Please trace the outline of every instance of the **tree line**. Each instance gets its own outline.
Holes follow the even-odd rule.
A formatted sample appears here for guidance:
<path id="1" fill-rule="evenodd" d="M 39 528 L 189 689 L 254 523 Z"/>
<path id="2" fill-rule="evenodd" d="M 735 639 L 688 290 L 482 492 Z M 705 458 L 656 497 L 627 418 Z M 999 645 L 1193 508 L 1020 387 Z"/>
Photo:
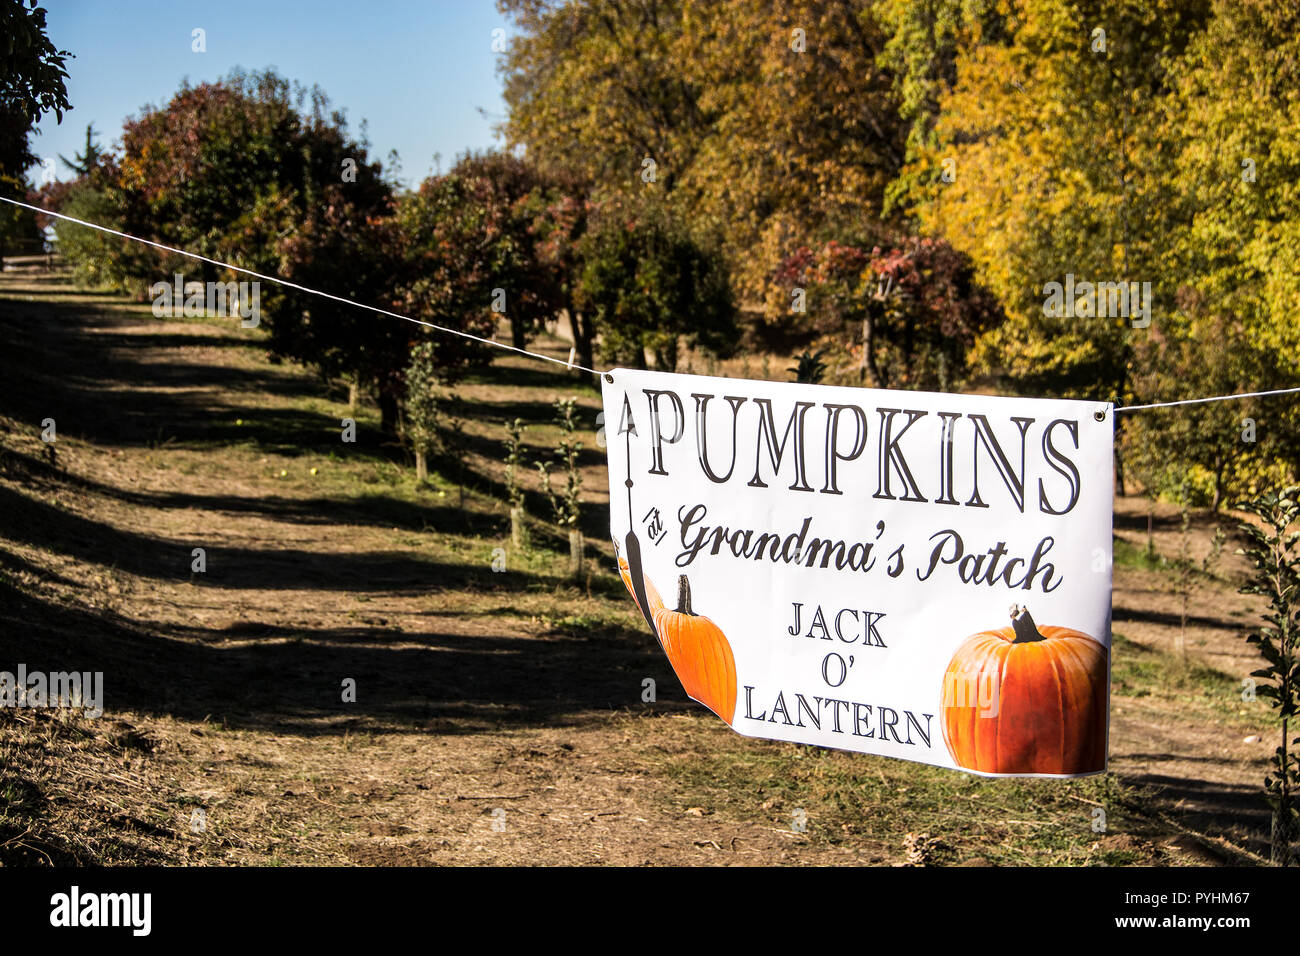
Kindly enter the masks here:
<path id="1" fill-rule="evenodd" d="M 465 157 L 406 191 L 319 92 L 266 72 L 190 87 L 127 122 L 116 148 L 92 155 L 73 183 L 45 187 L 39 197 L 64 212 L 428 321 L 489 337 L 503 321 L 518 347 L 563 315 L 579 362 L 676 368 L 686 346 L 723 358 L 739 349 L 803 353 L 801 377 L 881 387 L 991 390 L 1136 403 L 1280 387 L 1300 381 L 1298 165 L 1300 11 L 1264 0 L 926 0 L 716 0 L 500 0 L 515 32 L 499 63 L 507 106 L 502 150 Z M 1295 472 L 1300 420 L 1290 399 L 1257 399 L 1125 416 L 1119 440 L 1120 481 L 1216 505 Z M 411 381 L 448 381 L 489 357 L 481 346 L 284 290 L 267 290 L 262 309 L 272 351 L 375 394 L 386 430 L 398 430 Z M 135 291 L 182 264 L 109 238 L 61 229 L 61 246 L 85 278 Z M 1115 310 L 1114 289 L 1143 288 L 1150 311 Z M 1078 300 L 1049 308 L 1051 284 L 1080 290 Z"/>

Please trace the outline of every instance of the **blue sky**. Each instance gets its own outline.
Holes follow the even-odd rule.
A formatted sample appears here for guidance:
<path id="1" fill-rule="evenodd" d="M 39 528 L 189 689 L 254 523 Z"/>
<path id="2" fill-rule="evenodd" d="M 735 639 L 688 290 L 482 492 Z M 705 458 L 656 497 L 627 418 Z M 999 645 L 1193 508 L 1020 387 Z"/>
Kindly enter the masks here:
<path id="1" fill-rule="evenodd" d="M 191 83 L 218 79 L 236 66 L 251 70 L 272 67 L 288 79 L 321 86 L 335 108 L 344 109 L 354 135 L 366 118 L 373 159 L 385 160 L 393 148 L 400 154 L 403 180 L 410 185 L 433 171 L 433 155 L 440 152 L 444 171 L 461 151 L 497 145 L 491 128 L 505 114 L 493 45 L 493 29 L 511 30 L 490 0 L 228 0 L 45 0 L 51 42 L 76 56 L 67 63 L 69 99 L 73 107 L 59 125 L 51 114 L 43 118 L 31 143 L 34 153 L 54 161 L 59 179 L 70 175 L 57 156 L 71 157 L 83 147 L 86 123 L 93 122 L 104 146 L 118 139 L 124 120 L 147 104 L 163 105 L 187 77 Z M 192 30 L 206 30 L 206 53 L 192 52 Z M 33 167 L 28 177 L 39 182 L 41 167 Z"/>

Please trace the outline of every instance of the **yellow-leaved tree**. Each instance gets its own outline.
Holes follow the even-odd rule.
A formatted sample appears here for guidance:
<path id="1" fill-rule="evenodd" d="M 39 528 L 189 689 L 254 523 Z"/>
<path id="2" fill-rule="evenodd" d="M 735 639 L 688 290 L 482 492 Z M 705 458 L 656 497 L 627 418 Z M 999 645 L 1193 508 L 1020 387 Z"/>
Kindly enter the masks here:
<path id="1" fill-rule="evenodd" d="M 969 23 L 970 39 L 956 55 L 955 84 L 943 95 L 932 142 L 909 168 L 911 208 L 926 232 L 941 234 L 976 261 L 981 278 L 1004 304 L 1009 321 L 982 338 L 976 349 L 985 367 L 1006 377 L 1017 391 L 1105 399 L 1128 393 L 1132 337 L 1142 334 L 1144 288 L 1150 288 L 1150 315 L 1172 308 L 1178 277 L 1169 271 L 1167 186 L 1172 162 L 1160 150 L 1171 68 L 1205 19 L 1201 5 L 1180 0 L 1099 0 L 1066 4 L 1050 0 L 1017 0 L 999 4 L 999 16 Z M 1137 283 L 1137 303 L 1067 295 L 1073 283 Z M 1054 300 L 1051 282 L 1062 285 L 1062 298 Z"/>

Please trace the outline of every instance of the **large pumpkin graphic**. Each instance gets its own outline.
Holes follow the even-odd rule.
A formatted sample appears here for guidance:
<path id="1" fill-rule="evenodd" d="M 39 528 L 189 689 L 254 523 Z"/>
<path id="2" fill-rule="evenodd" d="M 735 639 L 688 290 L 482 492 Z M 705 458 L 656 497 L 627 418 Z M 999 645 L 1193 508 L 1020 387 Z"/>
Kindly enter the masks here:
<path id="1" fill-rule="evenodd" d="M 661 606 L 653 615 L 654 624 L 660 641 L 678 678 L 689 696 L 708 707 L 730 725 L 733 719 L 736 699 L 736 672 L 734 658 L 726 637 L 712 620 L 693 612 L 690 587 L 686 575 L 679 576 L 678 607 L 674 610 Z"/>
<path id="2" fill-rule="evenodd" d="M 1012 605 L 1010 626 L 974 634 L 957 649 L 945 673 L 942 701 L 942 719 L 945 741 L 956 764 L 966 769 L 989 773 L 1078 774 L 1101 771 L 1105 768 L 1108 694 L 1108 648 L 1083 632 L 1060 626 L 1037 627 L 1027 609 Z"/>

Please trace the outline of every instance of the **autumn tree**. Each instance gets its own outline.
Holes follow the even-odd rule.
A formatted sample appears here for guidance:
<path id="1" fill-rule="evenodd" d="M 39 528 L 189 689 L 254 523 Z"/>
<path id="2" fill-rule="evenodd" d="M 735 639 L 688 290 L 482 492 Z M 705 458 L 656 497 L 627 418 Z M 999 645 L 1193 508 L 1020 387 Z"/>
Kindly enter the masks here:
<path id="1" fill-rule="evenodd" d="M 546 0 L 498 0 L 500 9 L 514 20 L 517 32 L 501 66 L 509 118 L 505 126 L 510 145 L 525 144 L 531 157 L 546 168 L 581 171 L 589 180 L 616 188 L 640 186 L 648 159 L 653 165 L 655 182 L 671 192 L 696 155 L 711 120 L 701 104 L 702 87 L 691 70 L 683 69 L 690 57 L 692 44 L 686 29 L 689 5 L 680 0 L 580 0 L 571 4 Z"/>
<path id="2" fill-rule="evenodd" d="M 554 199 L 554 190 L 532 163 L 504 151 L 464 154 L 447 174 L 462 199 L 454 220 L 448 223 L 456 241 L 465 244 L 464 253 L 471 257 L 484 279 L 485 298 L 509 320 L 513 346 L 524 349 L 528 341 L 558 309 L 556 279 L 552 264 L 542 260 L 541 243 L 547 231 L 542 220 Z"/>
<path id="3" fill-rule="evenodd" d="M 1164 0 L 1139 7 L 1120 0 L 1097 0 L 1065 7 L 1050 0 L 1017 0 L 991 36 L 974 24 L 971 42 L 956 55 L 956 85 L 943 96 L 935 143 L 911 171 L 918 190 L 911 204 L 925 232 L 943 235 L 975 260 L 980 277 L 1005 306 L 1010 320 L 980 342 L 985 366 L 1003 373 L 1019 391 L 1104 399 L 1127 395 L 1133 330 L 1128 318 L 1068 310 L 1053 316 L 1044 306 L 1046 284 L 1073 275 L 1089 281 L 1148 281 L 1158 309 L 1171 307 L 1178 278 L 1166 268 L 1169 202 L 1165 193 L 1168 171 L 1159 151 L 1162 117 L 1170 96 L 1170 69 L 1204 20 L 1203 4 Z"/>
<path id="4" fill-rule="evenodd" d="M 549 271 L 555 306 L 567 316 L 573 340 L 577 364 L 589 369 L 594 368 L 594 345 L 597 334 L 596 316 L 580 304 L 581 262 L 581 243 L 588 230 L 595 208 L 590 196 L 590 186 L 578 176 L 560 173 L 551 176 L 546 204 L 533 224 L 538 232 L 538 255 L 540 264 Z"/>
<path id="5" fill-rule="evenodd" d="M 397 272 L 396 295 L 401 312 L 417 319 L 489 340 L 494 334 L 498 319 L 509 309 L 511 288 L 518 289 L 502 257 L 509 254 L 509 242 L 494 243 L 499 234 L 487 221 L 489 213 L 481 192 L 486 185 L 480 177 L 453 172 L 426 178 L 415 192 L 402 196 L 398 204 L 398 224 L 403 240 L 403 257 Z M 432 340 L 430 361 L 445 368 L 485 363 L 490 360 L 489 346 L 460 337 L 441 335 Z"/>
<path id="6" fill-rule="evenodd" d="M 380 409 L 381 429 L 387 435 L 396 435 L 411 343 L 420 329 L 411 322 L 347 304 L 353 302 L 394 311 L 401 304 L 394 288 L 406 244 L 398 224 L 388 184 L 373 176 L 355 181 L 322 184 L 318 201 L 303 210 L 301 223 L 278 242 L 279 270 L 286 278 L 305 287 L 329 292 L 346 300 L 341 302 L 288 289 L 269 323 L 269 344 L 273 353 L 290 357 L 315 369 L 328 381 L 340 380 L 373 395 Z"/>
<path id="7" fill-rule="evenodd" d="M 502 64 L 509 118 L 503 129 L 510 143 L 524 146 L 545 167 L 577 171 L 592 184 L 596 197 L 654 195 L 696 228 L 721 232 L 741 296 L 758 301 L 764 281 L 780 252 L 830 221 L 859 223 L 878 214 L 885 188 L 903 162 L 904 131 L 897 118 L 891 77 L 876 63 L 887 39 L 871 8 L 821 0 L 723 0 L 706 4 L 689 0 L 582 0 L 572 3 L 501 0 L 519 30 Z"/>
<path id="8" fill-rule="evenodd" d="M 782 261 L 774 272 L 768 289 L 768 320 L 806 327 L 821 339 L 833 361 L 838 359 L 838 378 L 877 387 L 928 388 L 946 389 L 965 378 L 967 352 L 978 336 L 996 327 L 1004 318 L 997 302 L 976 280 L 972 262 L 942 240 L 912 237 L 873 247 L 830 241 L 816 248 L 802 247 Z"/>
<path id="9" fill-rule="evenodd" d="M 1300 139 L 1300 8 L 1261 0 L 1216 0 L 1207 29 L 1195 38 L 1172 78 L 1178 94 L 1165 127 L 1162 146 L 1169 157 L 1171 187 L 1165 197 L 1181 226 L 1172 236 L 1169 270 L 1192 291 L 1204 310 L 1226 315 L 1241 323 L 1251 346 L 1274 354 L 1294 383 L 1300 378 L 1300 272 L 1295 265 L 1300 256 L 1300 151 L 1294 146 Z"/>
<path id="10" fill-rule="evenodd" d="M 214 259 L 272 275 L 352 301 L 383 307 L 392 306 L 392 275 L 402 253 L 394 224 L 392 187 L 379 164 L 367 160 L 367 144 L 350 136 L 344 115 L 331 109 L 323 91 L 295 86 L 273 73 L 233 74 L 219 82 L 182 87 L 162 108 L 148 107 L 124 125 L 121 156 L 98 157 L 64 205 L 84 213 L 83 218 Z M 260 316 L 273 354 L 313 367 L 328 379 L 345 378 L 375 392 L 385 428 L 394 432 L 411 330 L 410 324 L 265 282 L 260 290 Z M 61 241 L 80 273 L 113 282 L 139 295 L 155 282 L 177 271 L 202 282 L 244 278 L 213 265 L 127 243 L 83 235 L 87 229 L 60 227 Z M 88 139 L 86 165 L 90 165 L 93 139 Z"/>

